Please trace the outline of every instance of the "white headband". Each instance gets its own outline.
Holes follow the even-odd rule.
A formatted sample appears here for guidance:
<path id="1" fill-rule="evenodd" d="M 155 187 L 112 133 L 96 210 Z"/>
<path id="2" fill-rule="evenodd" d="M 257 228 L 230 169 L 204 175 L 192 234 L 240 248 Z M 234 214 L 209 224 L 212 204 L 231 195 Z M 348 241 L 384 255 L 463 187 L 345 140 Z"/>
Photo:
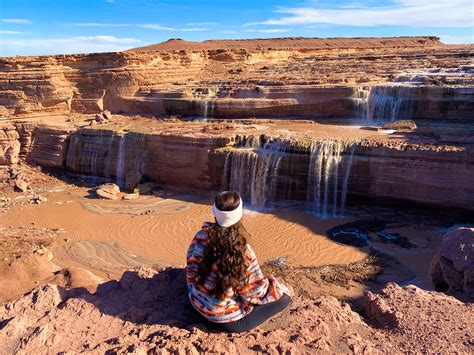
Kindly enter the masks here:
<path id="1" fill-rule="evenodd" d="M 212 210 L 213 214 L 215 217 L 218 224 L 223 227 L 229 227 L 240 221 L 242 217 L 243 213 L 243 203 L 241 197 L 239 206 L 235 209 L 231 211 L 222 211 L 217 208 L 215 204 L 213 205 Z"/>

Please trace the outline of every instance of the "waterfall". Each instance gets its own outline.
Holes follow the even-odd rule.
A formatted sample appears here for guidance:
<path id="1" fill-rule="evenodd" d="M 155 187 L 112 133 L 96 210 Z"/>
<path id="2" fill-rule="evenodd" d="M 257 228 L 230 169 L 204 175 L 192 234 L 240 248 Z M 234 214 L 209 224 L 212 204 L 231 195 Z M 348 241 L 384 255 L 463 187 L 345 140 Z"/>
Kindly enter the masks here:
<path id="1" fill-rule="evenodd" d="M 125 187 L 127 172 L 135 170 L 144 175 L 148 154 L 145 146 L 144 148 L 146 135 L 142 133 L 132 132 L 126 132 L 117 133 L 111 130 L 85 129 L 75 133 L 71 137 L 66 159 L 66 166 L 70 169 L 85 174 L 96 176 L 102 176 L 110 180 L 114 179 L 117 184 L 121 187 Z"/>
<path id="2" fill-rule="evenodd" d="M 267 142 L 260 146 L 258 138 L 253 137 L 246 140 L 243 146 L 232 149 L 227 153 L 224 168 L 223 186 L 227 186 L 228 190 L 238 191 L 244 200 L 249 201 L 252 207 L 257 208 L 262 208 L 271 206 L 274 200 L 276 191 L 276 183 L 280 162 L 285 153 L 283 147 L 279 141 L 273 141 Z"/>
<path id="3" fill-rule="evenodd" d="M 198 100 L 197 102 L 200 109 L 200 118 L 205 121 L 209 118 L 213 116 L 214 108 L 214 102 L 213 97 L 214 99 L 215 95 L 209 88 L 203 89 L 205 90 L 200 91 L 195 94 L 197 96 Z"/>
<path id="4" fill-rule="evenodd" d="M 145 141 L 146 135 L 142 133 L 134 133 L 126 133 L 119 137 L 118 149 L 115 175 L 116 183 L 119 187 L 123 188 L 126 184 L 126 180 L 127 172 L 132 171 L 137 171 L 143 174 L 145 170 L 145 165 L 147 158 L 147 151 L 143 146 Z"/>
<path id="5" fill-rule="evenodd" d="M 125 185 L 125 179 L 126 173 L 125 169 L 126 163 L 126 158 L 125 156 L 126 152 L 126 148 L 127 134 L 123 134 L 125 135 L 119 137 L 119 142 L 117 158 L 115 177 L 116 177 L 116 183 L 119 187 L 123 188 Z"/>
<path id="6" fill-rule="evenodd" d="M 392 121 L 398 119 L 411 119 L 415 112 L 415 108 L 413 102 L 415 91 L 418 87 L 411 85 L 379 85 L 366 88 L 354 88 L 352 99 L 354 103 L 356 113 L 359 118 L 363 118 L 370 122 L 381 122 Z"/>
<path id="7" fill-rule="evenodd" d="M 246 137 L 238 137 L 238 142 L 236 146 L 225 150 L 226 154 L 222 179 L 222 188 L 239 192 L 246 201 L 256 208 L 271 207 L 277 199 L 292 200 L 306 199 L 309 210 L 324 218 L 343 215 L 346 201 L 351 166 L 356 145 L 352 142 L 337 140 L 322 140 L 312 141 L 309 145 L 291 141 L 261 137 L 250 136 Z"/>
<path id="8" fill-rule="evenodd" d="M 214 101 L 209 98 L 212 96 L 208 95 L 203 99 L 202 106 L 202 111 L 201 113 L 203 120 L 207 120 L 209 116 L 213 117 L 214 105 Z"/>
<path id="9" fill-rule="evenodd" d="M 367 117 L 367 104 L 368 98 L 370 94 L 370 88 L 368 87 L 355 87 L 354 89 L 353 87 L 352 100 L 353 101 L 355 108 L 355 112 L 357 116 L 357 118 L 362 118 L 366 119 Z"/>
<path id="10" fill-rule="evenodd" d="M 310 210 L 325 218 L 330 214 L 334 217 L 343 214 L 345 205 L 350 170 L 352 163 L 352 159 L 355 147 L 352 143 L 341 141 L 314 141 L 310 147 L 310 156 L 307 179 L 307 199 Z M 344 164 L 340 165 L 344 157 L 343 153 L 348 151 Z"/>

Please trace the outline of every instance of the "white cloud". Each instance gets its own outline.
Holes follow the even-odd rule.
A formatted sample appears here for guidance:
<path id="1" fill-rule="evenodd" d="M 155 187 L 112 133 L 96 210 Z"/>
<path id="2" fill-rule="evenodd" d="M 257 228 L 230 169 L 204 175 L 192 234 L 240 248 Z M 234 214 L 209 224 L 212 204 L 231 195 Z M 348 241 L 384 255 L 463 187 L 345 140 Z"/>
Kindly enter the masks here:
<path id="1" fill-rule="evenodd" d="M 25 19 L 2 19 L 1 21 L 5 23 L 14 24 L 31 24 L 32 22 L 31 20 Z"/>
<path id="2" fill-rule="evenodd" d="M 186 26 L 214 26 L 219 24 L 216 22 L 190 22 L 192 23 L 187 23 Z"/>
<path id="3" fill-rule="evenodd" d="M 113 36 L 99 35 L 97 36 L 82 36 L 69 38 L 47 39 L 2 39 L 2 45 L 0 48 L 0 56 L 27 55 L 62 54 L 77 53 L 110 52 L 122 51 L 138 45 L 147 45 L 140 40 L 131 38 L 118 38 Z"/>
<path id="4" fill-rule="evenodd" d="M 187 32 L 202 31 L 206 31 L 210 29 L 208 28 L 199 28 L 195 27 L 185 28 L 177 28 L 164 26 L 157 24 L 142 24 L 144 25 L 139 25 L 139 27 L 144 28 L 157 30 L 166 31 Z"/>
<path id="5" fill-rule="evenodd" d="M 474 34 L 472 35 L 462 36 L 444 35 L 440 35 L 441 41 L 446 44 L 470 44 L 474 43 Z"/>
<path id="6" fill-rule="evenodd" d="M 222 30 L 218 32 L 221 32 L 219 33 L 228 34 L 236 34 L 239 32 L 235 30 Z"/>
<path id="7" fill-rule="evenodd" d="M 113 36 L 105 35 L 99 35 L 95 36 L 85 36 L 73 37 L 73 39 L 86 42 L 91 41 L 96 41 L 102 43 L 119 43 L 124 44 L 141 42 L 140 40 L 131 38 L 118 38 Z"/>
<path id="8" fill-rule="evenodd" d="M 25 32 L 18 31 L 4 30 L 0 30 L 0 34 L 22 34 Z"/>
<path id="9" fill-rule="evenodd" d="M 261 22 L 244 24 L 244 26 L 262 25 L 308 25 L 321 23 L 354 26 L 379 26 L 383 25 L 402 26 L 458 27 L 471 27 L 473 23 L 473 5 L 472 0 L 394 0 L 392 5 L 386 6 L 374 6 L 368 7 L 361 5 L 355 5 L 350 8 L 339 7 L 327 8 L 318 8 L 318 2 L 311 6 L 293 7 L 277 7 L 275 12 L 286 15 L 282 17 Z"/>
<path id="10" fill-rule="evenodd" d="M 127 24 L 123 24 L 105 23 L 87 22 L 85 23 L 73 23 L 74 26 L 89 27 L 126 27 L 131 26 L 133 25 Z"/>
<path id="11" fill-rule="evenodd" d="M 246 29 L 248 30 L 244 30 L 244 32 L 265 33 L 284 33 L 290 31 L 290 29 Z"/>

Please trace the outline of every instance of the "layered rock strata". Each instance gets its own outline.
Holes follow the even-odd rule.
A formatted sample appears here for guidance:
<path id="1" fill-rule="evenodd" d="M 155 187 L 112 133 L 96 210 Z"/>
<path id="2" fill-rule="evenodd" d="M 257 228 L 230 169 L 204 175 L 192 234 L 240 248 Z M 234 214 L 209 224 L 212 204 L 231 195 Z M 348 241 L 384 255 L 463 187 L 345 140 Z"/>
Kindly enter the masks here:
<path id="1" fill-rule="evenodd" d="M 97 113 L 107 108 L 114 113 L 131 113 L 229 118 L 262 117 L 304 117 L 320 119 L 337 118 L 353 118 L 364 114 L 360 107 L 365 105 L 372 87 L 388 83 L 413 89 L 400 105 L 411 109 L 400 111 L 407 118 L 470 118 L 473 110 L 474 82 L 472 72 L 472 46 L 445 46 L 435 37 L 402 37 L 381 39 L 286 39 L 235 41 L 211 41 L 192 43 L 176 40 L 154 46 L 121 53 L 0 58 L 0 108 L 11 116 L 51 113 Z M 380 91 L 374 90 L 375 99 Z"/>
<path id="2" fill-rule="evenodd" d="M 190 191 L 194 189 L 217 190 L 231 187 L 248 186 L 248 192 L 243 194 L 257 205 L 270 205 L 275 202 L 293 200 L 306 201 L 309 205 L 337 215 L 344 206 L 346 198 L 372 198 L 376 200 L 404 201 L 469 210 L 474 206 L 474 190 L 470 182 L 474 172 L 473 148 L 471 144 L 457 145 L 444 145 L 388 139 L 366 131 L 355 129 L 352 138 L 311 138 L 312 130 L 317 133 L 320 126 L 303 122 L 286 132 L 287 138 L 270 133 L 280 127 L 277 123 L 258 134 L 258 125 L 232 125 L 228 130 L 220 124 L 182 123 L 173 127 L 167 123 L 165 128 L 151 122 L 151 127 L 122 130 L 113 126 L 100 128 L 83 128 L 75 131 L 71 128 L 37 127 L 32 132 L 32 142 L 25 160 L 44 166 L 65 169 L 78 173 L 106 177 L 125 189 L 127 173 L 139 174 L 142 179 Z"/>

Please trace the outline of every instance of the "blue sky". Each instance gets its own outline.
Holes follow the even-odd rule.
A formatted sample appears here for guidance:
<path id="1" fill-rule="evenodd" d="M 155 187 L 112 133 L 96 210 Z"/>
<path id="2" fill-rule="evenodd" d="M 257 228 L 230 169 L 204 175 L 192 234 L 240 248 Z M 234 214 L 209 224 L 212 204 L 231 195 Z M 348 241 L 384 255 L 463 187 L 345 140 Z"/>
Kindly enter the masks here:
<path id="1" fill-rule="evenodd" d="M 107 0 L 0 0 L 0 56 L 115 51 L 156 43 L 176 37 L 194 41 L 214 39 L 261 38 L 296 36 L 313 37 L 340 37 L 438 35 L 446 43 L 474 43 L 474 0 L 391 0 L 373 1 L 341 0 L 329 1 L 325 0 L 289 1 L 247 0 L 235 1 Z"/>

